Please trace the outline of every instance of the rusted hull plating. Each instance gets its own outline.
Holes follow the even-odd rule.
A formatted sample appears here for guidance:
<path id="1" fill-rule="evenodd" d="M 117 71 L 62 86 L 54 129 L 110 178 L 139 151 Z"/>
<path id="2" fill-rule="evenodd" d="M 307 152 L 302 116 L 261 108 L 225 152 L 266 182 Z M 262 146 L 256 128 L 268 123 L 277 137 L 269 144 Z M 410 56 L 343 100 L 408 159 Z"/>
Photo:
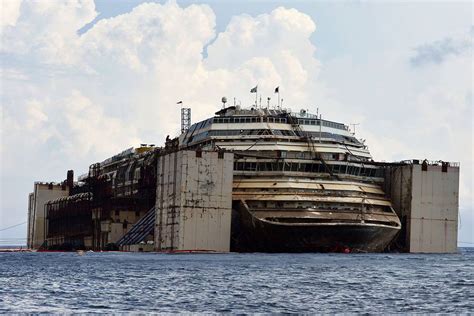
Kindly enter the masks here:
<path id="1" fill-rule="evenodd" d="M 383 252 L 399 231 L 399 227 L 393 227 L 386 225 L 382 225 L 358 223 L 323 223 L 296 225 L 276 223 L 260 219 L 244 208 L 240 207 L 234 213 L 233 220 L 235 224 L 233 228 L 232 251 L 245 252 Z"/>

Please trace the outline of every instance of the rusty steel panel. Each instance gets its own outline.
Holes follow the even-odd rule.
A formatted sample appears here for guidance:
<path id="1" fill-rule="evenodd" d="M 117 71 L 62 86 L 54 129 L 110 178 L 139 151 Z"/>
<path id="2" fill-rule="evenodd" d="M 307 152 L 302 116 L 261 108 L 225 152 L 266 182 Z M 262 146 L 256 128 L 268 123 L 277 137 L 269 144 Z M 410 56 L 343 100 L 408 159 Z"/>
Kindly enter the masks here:
<path id="1" fill-rule="evenodd" d="M 233 169 L 233 154 L 210 151 L 180 151 L 160 157 L 158 164 L 158 172 L 156 210 L 155 245 L 157 251 L 211 251 L 228 252 L 230 248 L 230 235 Z"/>

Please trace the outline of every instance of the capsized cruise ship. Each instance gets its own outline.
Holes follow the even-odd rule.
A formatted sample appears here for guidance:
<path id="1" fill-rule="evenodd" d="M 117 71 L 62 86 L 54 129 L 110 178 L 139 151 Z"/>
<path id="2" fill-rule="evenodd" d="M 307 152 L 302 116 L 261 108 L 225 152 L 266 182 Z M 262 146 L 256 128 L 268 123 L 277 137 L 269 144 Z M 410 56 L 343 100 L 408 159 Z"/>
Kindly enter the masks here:
<path id="1" fill-rule="evenodd" d="M 374 162 L 366 145 L 354 137 L 345 124 L 325 120 L 302 109 L 299 113 L 293 113 L 288 110 L 259 108 L 243 109 L 237 106 L 230 106 L 215 113 L 213 117 L 194 124 L 179 137 L 179 149 L 221 149 L 235 153 L 232 201 L 232 229 L 231 250 L 239 251 L 294 252 L 323 251 L 382 252 L 400 231 L 401 223 L 383 189 L 383 170 Z"/>

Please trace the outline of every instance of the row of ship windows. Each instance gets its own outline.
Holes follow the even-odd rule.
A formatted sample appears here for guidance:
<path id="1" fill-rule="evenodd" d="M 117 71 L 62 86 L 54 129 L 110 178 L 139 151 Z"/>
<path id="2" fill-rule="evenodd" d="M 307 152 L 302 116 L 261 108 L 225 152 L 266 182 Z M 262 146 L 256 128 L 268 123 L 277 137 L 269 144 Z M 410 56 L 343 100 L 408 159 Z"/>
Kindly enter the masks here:
<path id="1" fill-rule="evenodd" d="M 367 177 L 383 177 L 383 170 L 381 169 L 368 168 L 355 166 L 341 165 L 325 165 L 318 163 L 306 163 L 284 162 L 238 162 L 234 162 L 234 170 L 239 171 L 287 171 L 296 172 L 319 173 L 329 173 L 329 169 L 333 174 L 343 174 Z"/>
<path id="2" fill-rule="evenodd" d="M 261 122 L 276 123 L 287 123 L 287 118 L 269 117 L 217 117 L 213 119 L 213 123 L 257 123 Z M 298 119 L 298 124 L 303 125 L 320 125 L 321 120 L 317 119 Z M 346 129 L 344 124 L 337 123 L 328 121 L 322 121 L 322 125 L 328 127 L 339 129 Z"/>
<path id="3" fill-rule="evenodd" d="M 218 117 L 213 119 L 213 123 L 258 123 L 262 122 L 275 123 L 287 123 L 287 119 L 285 118 L 269 117 Z"/>
<path id="4" fill-rule="evenodd" d="M 291 130 L 277 130 L 261 129 L 245 130 L 241 129 L 243 130 L 212 130 L 208 132 L 207 132 L 207 136 L 225 136 L 248 135 L 277 135 L 292 136 L 296 136 L 295 132 Z M 205 134 L 206 132 L 205 132 L 201 134 Z M 196 137 L 199 136 L 198 134 Z"/>
<path id="5" fill-rule="evenodd" d="M 346 128 L 344 124 L 337 123 L 328 121 L 322 121 L 323 124 L 321 125 L 328 127 L 345 130 Z M 298 119 L 298 124 L 303 125 L 320 125 L 320 120 L 304 119 Z"/>
<path id="6" fill-rule="evenodd" d="M 295 131 L 289 130 L 279 130 L 257 129 L 247 130 L 241 129 L 243 130 L 213 130 L 204 132 L 199 134 L 195 136 L 191 136 L 188 138 L 187 143 L 199 141 L 207 137 L 216 136 L 238 136 L 254 135 L 258 136 L 267 135 L 290 136 L 303 136 L 299 133 L 296 135 Z M 336 140 L 336 141 L 345 142 L 345 141 L 350 142 L 357 144 L 359 143 L 356 138 L 331 133 L 323 132 L 303 132 L 304 136 L 309 136 L 315 139 L 322 138 L 328 138 Z"/>

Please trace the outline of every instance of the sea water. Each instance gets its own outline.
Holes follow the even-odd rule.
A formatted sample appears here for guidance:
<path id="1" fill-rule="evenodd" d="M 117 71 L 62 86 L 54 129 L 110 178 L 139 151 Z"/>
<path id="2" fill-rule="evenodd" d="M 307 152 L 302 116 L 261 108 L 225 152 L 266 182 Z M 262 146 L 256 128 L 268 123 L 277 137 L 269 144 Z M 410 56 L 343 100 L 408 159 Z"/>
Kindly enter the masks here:
<path id="1" fill-rule="evenodd" d="M 0 253 L 0 313 L 24 312 L 73 313 L 129 313 L 170 312 L 253 313 L 257 312 L 270 313 L 350 313 L 357 312 L 380 313 L 451 313 L 474 312 L 474 249 L 464 248 L 457 254 L 257 254 L 161 254 L 153 253 L 87 252 L 82 255 L 75 253 Z"/>

